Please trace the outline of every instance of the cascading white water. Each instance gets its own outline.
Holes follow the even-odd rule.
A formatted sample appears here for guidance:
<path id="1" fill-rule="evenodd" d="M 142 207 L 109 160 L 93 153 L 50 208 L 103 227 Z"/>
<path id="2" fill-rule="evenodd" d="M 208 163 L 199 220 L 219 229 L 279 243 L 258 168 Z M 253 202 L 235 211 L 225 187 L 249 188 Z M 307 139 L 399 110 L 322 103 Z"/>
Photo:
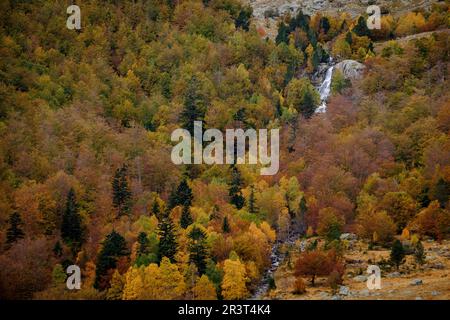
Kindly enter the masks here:
<path id="1" fill-rule="evenodd" d="M 325 78 L 323 82 L 319 88 L 319 92 L 321 101 L 321 105 L 317 107 L 318 108 L 314 111 L 317 113 L 325 113 L 327 107 L 326 102 L 330 93 L 331 87 L 331 82 L 333 71 L 334 66 L 330 66 L 327 70 Z"/>

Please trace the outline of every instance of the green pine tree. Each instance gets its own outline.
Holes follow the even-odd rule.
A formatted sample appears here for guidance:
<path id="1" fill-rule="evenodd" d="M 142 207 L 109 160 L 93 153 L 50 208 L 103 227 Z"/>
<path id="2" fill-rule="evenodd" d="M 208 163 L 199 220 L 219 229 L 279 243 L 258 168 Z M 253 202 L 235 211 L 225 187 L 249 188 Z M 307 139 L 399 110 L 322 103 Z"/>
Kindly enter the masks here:
<path id="1" fill-rule="evenodd" d="M 245 6 L 245 7 L 241 9 L 238 16 L 235 20 L 235 25 L 237 29 L 240 28 L 241 28 L 246 31 L 249 31 L 250 21 L 251 16 L 252 18 L 253 11 L 251 7 L 252 6 Z"/>
<path id="2" fill-rule="evenodd" d="M 129 214 L 132 206 L 131 197 L 132 195 L 128 185 L 127 176 L 127 167 L 128 166 L 124 165 L 116 170 L 112 185 L 113 193 L 113 205 L 117 210 L 117 215 L 118 217 L 125 214 Z"/>
<path id="3" fill-rule="evenodd" d="M 75 192 L 73 188 L 71 188 L 68 193 L 66 203 L 66 207 L 62 218 L 61 231 L 61 236 L 65 243 L 70 246 L 74 254 L 79 250 L 83 241 L 83 231 L 81 217 L 79 213 L 78 206 L 76 199 Z"/>
<path id="4" fill-rule="evenodd" d="M 140 232 L 138 236 L 137 241 L 139 245 L 138 248 L 138 255 L 147 254 L 148 252 L 149 241 L 146 233 L 144 232 Z"/>
<path id="5" fill-rule="evenodd" d="M 252 184 L 251 189 L 248 204 L 248 208 L 249 212 L 253 214 L 257 213 L 257 209 L 254 190 L 254 186 Z"/>
<path id="6" fill-rule="evenodd" d="M 299 230 L 302 235 L 305 234 L 306 234 L 307 227 L 306 222 L 306 213 L 308 209 L 306 199 L 304 196 L 302 196 L 299 205 Z"/>
<path id="7" fill-rule="evenodd" d="M 362 16 L 360 16 L 356 25 L 352 30 L 357 36 L 366 36 L 370 37 L 370 31 L 367 26 L 366 19 Z"/>
<path id="8" fill-rule="evenodd" d="M 225 216 L 223 219 L 222 227 L 222 231 L 225 233 L 230 233 L 231 231 L 231 230 L 230 226 L 228 222 L 228 218 Z"/>
<path id="9" fill-rule="evenodd" d="M 63 249 L 61 245 L 60 241 L 57 241 L 55 244 L 54 249 L 53 247 L 53 252 L 55 256 L 59 258 L 60 257 L 61 257 L 63 253 Z"/>
<path id="10" fill-rule="evenodd" d="M 163 257 L 168 257 L 173 263 L 175 260 L 175 255 L 177 251 L 177 247 L 178 245 L 176 239 L 174 228 L 175 228 L 173 222 L 167 213 L 164 217 L 162 217 L 158 225 L 158 232 L 160 239 L 159 238 L 158 256 L 158 260 L 161 261 Z"/>
<path id="11" fill-rule="evenodd" d="M 152 210 L 151 210 L 154 215 L 158 218 L 159 218 L 161 211 L 160 206 L 156 198 L 155 199 L 152 206 Z"/>
<path id="12" fill-rule="evenodd" d="M 286 45 L 289 41 L 288 37 L 289 33 L 288 27 L 282 22 L 281 22 L 278 28 L 278 33 L 275 40 L 277 45 L 281 43 L 286 43 Z"/>
<path id="13" fill-rule="evenodd" d="M 391 249 L 390 258 L 391 261 L 396 267 L 398 271 L 400 265 L 405 262 L 405 251 L 401 242 L 398 239 L 394 241 L 394 242 Z"/>
<path id="14" fill-rule="evenodd" d="M 24 238 L 24 233 L 22 229 L 21 230 L 22 220 L 20 216 L 17 212 L 15 212 L 10 215 L 9 221 L 9 228 L 7 229 L 6 238 L 6 245 L 10 245 L 20 239 Z"/>
<path id="15" fill-rule="evenodd" d="M 177 189 L 172 192 L 169 198 L 168 209 L 170 210 L 179 205 L 183 205 L 182 206 L 186 205 L 190 207 L 192 205 L 193 195 L 192 190 L 189 186 L 186 179 L 183 179 L 178 186 Z"/>
<path id="16" fill-rule="evenodd" d="M 189 244 L 189 261 L 195 264 L 200 275 L 204 274 L 206 270 L 208 254 L 207 246 L 206 241 L 206 233 L 195 225 L 189 234 L 190 241 Z"/>
<path id="17" fill-rule="evenodd" d="M 184 229 L 185 229 L 194 222 L 191 215 L 189 206 L 185 204 L 184 206 L 183 204 L 182 212 L 180 220 L 180 226 Z"/>
<path id="18" fill-rule="evenodd" d="M 203 120 L 206 108 L 206 103 L 204 95 L 201 92 L 201 84 L 196 76 L 191 76 L 193 77 L 189 80 L 184 98 L 184 107 L 179 118 L 183 128 L 187 130 L 193 135 L 194 131 L 194 121 L 199 121 Z"/>
<path id="19" fill-rule="evenodd" d="M 125 239 L 118 233 L 114 230 L 109 234 L 108 234 L 103 242 L 102 247 L 97 258 L 96 267 L 96 272 L 94 284 L 94 288 L 101 290 L 106 289 L 109 285 L 107 275 L 108 277 L 108 270 L 115 269 L 118 259 L 129 254 Z"/>
<path id="20" fill-rule="evenodd" d="M 415 260 L 418 264 L 422 265 L 425 263 L 426 257 L 423 245 L 421 241 L 418 241 L 414 248 L 414 254 Z"/>
<path id="21" fill-rule="evenodd" d="M 237 209 L 241 209 L 243 207 L 245 203 L 245 199 L 242 194 L 241 190 L 243 186 L 243 182 L 239 171 L 236 166 L 232 165 L 232 177 L 229 190 L 230 202 L 234 205 L 235 205 Z"/>

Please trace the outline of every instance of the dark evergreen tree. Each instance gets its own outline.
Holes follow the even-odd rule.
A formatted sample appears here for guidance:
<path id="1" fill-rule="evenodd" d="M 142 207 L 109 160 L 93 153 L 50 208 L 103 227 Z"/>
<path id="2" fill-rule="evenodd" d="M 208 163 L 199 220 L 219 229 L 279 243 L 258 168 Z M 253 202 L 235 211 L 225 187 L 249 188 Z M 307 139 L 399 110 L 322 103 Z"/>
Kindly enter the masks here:
<path id="1" fill-rule="evenodd" d="M 180 219 L 180 226 L 184 229 L 185 229 L 194 222 L 191 215 L 190 208 L 187 204 L 183 205 L 182 212 Z"/>
<path id="2" fill-rule="evenodd" d="M 241 209 L 244 205 L 245 203 L 245 199 L 242 194 L 241 190 L 243 186 L 243 182 L 239 171 L 237 167 L 233 165 L 232 164 L 231 170 L 232 168 L 232 173 L 230 186 L 229 190 L 230 202 L 234 205 L 235 205 L 237 209 Z"/>
<path id="3" fill-rule="evenodd" d="M 253 11 L 251 7 L 249 6 L 245 6 L 245 7 L 241 9 L 239 13 L 237 18 L 235 20 L 235 25 L 237 29 L 240 28 L 241 28 L 246 31 L 250 30 L 249 29 L 250 23 L 250 19 L 252 15 Z"/>
<path id="4" fill-rule="evenodd" d="M 177 189 L 172 192 L 169 198 L 168 205 L 168 209 L 170 210 L 179 205 L 183 205 L 182 206 L 186 205 L 190 207 L 192 205 L 193 195 L 192 190 L 189 186 L 186 179 L 183 179 L 178 186 Z"/>
<path id="5" fill-rule="evenodd" d="M 113 205 L 117 210 L 117 217 L 125 214 L 129 214 L 132 206 L 131 197 L 132 195 L 128 185 L 127 176 L 127 167 L 128 166 L 124 165 L 116 170 L 112 185 L 113 193 Z"/>
<path id="6" fill-rule="evenodd" d="M 175 255 L 177 251 L 177 243 L 175 234 L 173 222 L 167 213 L 160 220 L 158 227 L 159 242 L 158 253 L 158 259 L 160 262 L 163 257 L 169 258 L 173 263 L 175 260 Z"/>
<path id="7" fill-rule="evenodd" d="M 151 210 L 154 215 L 158 218 L 159 218 L 161 211 L 160 206 L 156 198 L 155 199 L 153 203 L 152 208 Z"/>
<path id="8" fill-rule="evenodd" d="M 318 41 L 317 42 L 317 37 L 316 33 L 313 29 L 309 29 L 307 32 L 307 35 L 310 42 L 313 47 L 316 48 Z"/>
<path id="9" fill-rule="evenodd" d="M 367 26 L 366 19 L 362 16 L 360 16 L 356 25 L 352 30 L 357 36 L 366 36 L 370 37 L 370 31 Z"/>
<path id="10" fill-rule="evenodd" d="M 303 14 L 303 13 L 300 9 L 296 17 L 292 19 L 291 20 L 289 24 L 289 32 L 291 32 L 298 28 L 306 32 L 308 32 L 310 30 L 309 25 L 310 17 L 307 15 Z"/>
<path id="11" fill-rule="evenodd" d="M 441 207 L 444 208 L 449 200 L 450 196 L 450 183 L 445 181 L 442 177 L 437 182 L 434 188 L 434 196 L 439 202 Z"/>
<path id="12" fill-rule="evenodd" d="M 202 121 L 204 117 L 206 105 L 205 98 L 201 91 L 201 84 L 195 75 L 188 81 L 186 92 L 184 96 L 184 107 L 182 113 L 181 111 L 180 120 L 183 128 L 189 131 L 193 136 L 194 130 L 194 121 Z"/>
<path id="13" fill-rule="evenodd" d="M 319 29 L 325 34 L 327 34 L 330 28 L 330 23 L 328 18 L 326 17 L 321 17 L 320 21 L 319 22 Z"/>
<path id="14" fill-rule="evenodd" d="M 254 190 L 254 186 L 252 184 L 249 197 L 248 206 L 249 212 L 253 214 L 257 213 L 257 207 L 255 202 L 256 202 Z"/>
<path id="15" fill-rule="evenodd" d="M 316 108 L 316 106 L 314 103 L 314 99 L 311 92 L 309 90 L 305 92 L 304 97 L 304 98 L 301 105 L 300 106 L 300 111 L 303 116 L 308 119 L 309 118 L 313 115 Z"/>
<path id="16" fill-rule="evenodd" d="M 63 249 L 61 245 L 60 241 L 57 241 L 55 244 L 54 249 L 53 247 L 53 252 L 55 256 L 59 258 L 60 257 L 61 257 L 63 253 Z"/>
<path id="17" fill-rule="evenodd" d="M 425 263 L 426 257 L 423 245 L 421 241 L 418 241 L 414 248 L 414 255 L 415 259 L 418 264 L 422 265 Z"/>
<path id="18" fill-rule="evenodd" d="M 394 242 L 391 249 L 390 258 L 391 261 L 396 267 L 398 271 L 400 265 L 405 262 L 404 261 L 405 255 L 405 251 L 403 245 L 398 239 L 394 241 Z"/>
<path id="19" fill-rule="evenodd" d="M 8 222 L 9 222 L 9 226 L 7 230 L 6 237 L 6 245 L 10 245 L 20 239 L 24 238 L 24 233 L 22 229 L 21 230 L 22 220 L 19 214 L 20 213 L 15 212 L 10 215 Z"/>
<path id="20" fill-rule="evenodd" d="M 66 202 L 66 206 L 65 210 L 63 214 L 61 228 L 61 236 L 65 243 L 70 246 L 74 254 L 78 251 L 83 241 L 83 231 L 81 217 L 78 210 L 78 205 L 76 201 L 75 191 L 72 187 L 68 193 Z"/>
<path id="21" fill-rule="evenodd" d="M 96 264 L 96 272 L 94 284 L 94 288 L 101 290 L 105 289 L 109 286 L 108 279 L 108 270 L 115 269 L 118 259 L 129 254 L 129 251 L 126 245 L 126 241 L 120 234 L 113 230 L 110 234 L 108 234 L 102 244 L 102 248 L 99 253 Z"/>
<path id="22" fill-rule="evenodd" d="M 281 43 L 286 43 L 286 44 L 290 41 L 288 40 L 289 32 L 288 27 L 282 22 L 281 22 L 278 28 L 278 33 L 275 40 L 277 45 Z"/>
<path id="23" fill-rule="evenodd" d="M 304 196 L 302 196 L 302 197 L 299 204 L 299 230 L 302 235 L 304 235 L 305 234 L 307 229 L 306 220 L 307 204 L 306 200 Z"/>
<path id="24" fill-rule="evenodd" d="M 346 33 L 345 40 L 349 45 L 352 45 L 353 41 L 352 33 L 350 31 Z"/>
<path id="25" fill-rule="evenodd" d="M 206 233 L 195 225 L 189 234 L 190 241 L 189 244 L 189 261 L 195 264 L 200 275 L 204 274 L 206 270 L 208 254 L 206 239 Z"/>
<path id="26" fill-rule="evenodd" d="M 138 255 L 147 254 L 148 252 L 149 241 L 146 233 L 144 232 L 140 232 L 137 239 L 138 245 Z"/>
<path id="27" fill-rule="evenodd" d="M 222 229 L 223 233 L 230 233 L 231 231 L 231 230 L 230 226 L 228 222 L 228 218 L 225 216 L 223 219 L 222 225 Z"/>

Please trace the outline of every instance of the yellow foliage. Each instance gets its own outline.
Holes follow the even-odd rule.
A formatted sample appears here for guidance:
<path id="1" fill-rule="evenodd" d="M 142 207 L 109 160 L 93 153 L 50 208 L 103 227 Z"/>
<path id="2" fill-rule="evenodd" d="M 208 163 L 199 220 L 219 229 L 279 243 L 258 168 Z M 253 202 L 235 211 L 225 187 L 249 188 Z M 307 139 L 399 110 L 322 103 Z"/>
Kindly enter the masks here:
<path id="1" fill-rule="evenodd" d="M 193 288 L 194 300 L 217 300 L 217 296 L 215 288 L 213 284 L 208 278 L 206 275 L 202 275 L 198 280 Z"/>
<path id="2" fill-rule="evenodd" d="M 246 287 L 246 281 L 247 281 L 245 265 L 238 260 L 227 259 L 224 263 L 224 275 L 222 283 L 222 294 L 225 300 L 234 300 L 245 299 L 248 295 L 248 291 Z"/>

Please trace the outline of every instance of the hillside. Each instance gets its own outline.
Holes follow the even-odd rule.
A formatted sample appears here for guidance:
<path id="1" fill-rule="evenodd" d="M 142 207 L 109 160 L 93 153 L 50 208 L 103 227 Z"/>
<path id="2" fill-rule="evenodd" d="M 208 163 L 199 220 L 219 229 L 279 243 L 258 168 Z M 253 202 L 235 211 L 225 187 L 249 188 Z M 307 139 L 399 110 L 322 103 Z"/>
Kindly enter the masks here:
<path id="1" fill-rule="evenodd" d="M 257 25 L 261 2 L 255 2 L 255 19 L 249 6 L 239 0 L 127 1 L 87 0 L 80 4 L 81 29 L 67 28 L 67 0 L 0 1 L 0 299 L 215 300 L 241 300 L 258 296 L 277 298 L 316 298 L 320 291 L 328 292 L 349 285 L 351 290 L 364 290 L 348 276 L 357 272 L 348 260 L 360 260 L 363 269 L 374 254 L 390 260 L 375 260 L 400 271 L 402 275 L 386 280 L 391 292 L 380 298 L 423 299 L 448 298 L 448 281 L 437 284 L 438 277 L 447 280 L 450 227 L 450 145 L 449 38 L 450 4 L 442 1 L 415 11 L 416 3 L 402 2 L 400 11 L 383 15 L 381 30 L 368 30 L 365 18 L 345 5 L 349 15 L 306 14 L 301 11 L 279 19 L 272 38 Z M 211 136 L 223 148 L 227 130 L 271 135 L 265 148 L 259 140 L 258 161 L 251 163 L 253 152 L 235 147 L 234 138 L 230 150 L 212 148 Z M 185 163 L 174 161 L 182 156 L 174 152 L 185 136 L 198 134 L 198 122 L 202 123 L 202 144 L 193 138 L 182 152 Z M 319 94 L 315 78 L 330 69 L 326 96 Z M 80 289 L 67 283 L 69 269 L 80 270 Z M 312 265 L 321 267 L 318 272 L 319 291 L 309 282 Z M 423 287 L 404 291 L 412 277 L 423 278 Z M 348 246 L 344 233 L 356 238 L 355 247 Z M 274 173 L 263 175 L 261 169 L 273 164 Z M 340 62 L 356 67 L 349 71 L 337 67 Z M 444 267 L 428 269 L 434 258 Z M 315 2 L 335 9 L 334 1 Z M 290 288 L 292 280 L 297 282 L 295 295 Z M 203 150 L 198 164 L 196 149 Z M 326 113 L 316 111 L 326 103 Z M 308 243 L 300 252 L 297 244 Z"/>

